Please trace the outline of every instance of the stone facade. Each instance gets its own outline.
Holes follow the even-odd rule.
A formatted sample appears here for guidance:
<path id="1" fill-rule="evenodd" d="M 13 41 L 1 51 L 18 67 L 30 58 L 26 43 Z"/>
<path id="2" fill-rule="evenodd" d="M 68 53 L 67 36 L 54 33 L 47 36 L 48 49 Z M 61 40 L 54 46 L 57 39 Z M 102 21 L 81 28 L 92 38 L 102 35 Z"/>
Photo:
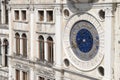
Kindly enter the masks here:
<path id="1" fill-rule="evenodd" d="M 119 25 L 120 17 L 120 0 L 19 0 L 21 1 L 15 0 L 1 0 L 1 7 L 0 34 L 0 72 L 0 80 L 120 80 L 120 74 L 119 70 L 120 64 L 120 60 L 119 56 L 120 56 L 119 50 L 120 46 L 119 47 L 120 42 L 119 37 L 120 39 L 120 29 Z M 87 53 L 82 55 L 84 58 L 78 57 L 80 53 L 78 54 L 74 51 L 77 47 L 73 40 L 73 44 L 71 41 L 74 37 L 75 34 L 78 34 L 78 29 L 85 26 L 88 27 L 84 29 L 90 29 L 92 36 L 96 36 L 95 32 L 91 29 L 91 25 L 94 26 L 94 27 L 98 34 L 99 43 L 95 43 L 93 40 L 93 48 Z M 87 23 L 82 23 L 78 24 L 76 29 L 72 34 L 71 31 L 75 25 L 78 21 L 86 21 L 92 24 L 88 26 Z M 86 42 L 86 38 L 81 41 Z M 83 56 L 87 54 L 88 58 Z M 70 37 L 71 33 L 73 36 Z M 95 53 L 94 58 L 93 54 Z M 85 60 L 82 59 L 85 58 Z"/>
<path id="2" fill-rule="evenodd" d="M 8 60 L 9 46 L 8 47 L 9 43 L 9 34 L 8 19 L 8 8 L 7 10 L 8 1 L 6 0 L 7 1 L 3 0 L 0 0 L 0 79 L 3 80 L 8 80 L 8 75 L 9 77 L 8 71 L 9 73 L 8 64 Z"/>

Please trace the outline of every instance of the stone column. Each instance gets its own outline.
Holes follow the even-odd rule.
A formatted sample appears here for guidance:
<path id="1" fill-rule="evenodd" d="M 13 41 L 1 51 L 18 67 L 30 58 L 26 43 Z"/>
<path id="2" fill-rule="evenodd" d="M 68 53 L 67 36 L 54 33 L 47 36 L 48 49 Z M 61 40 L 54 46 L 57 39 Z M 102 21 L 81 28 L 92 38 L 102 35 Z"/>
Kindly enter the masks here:
<path id="1" fill-rule="evenodd" d="M 22 35 L 20 35 L 20 55 L 23 55 L 23 42 Z"/>
<path id="2" fill-rule="evenodd" d="M 5 45 L 3 43 L 2 48 L 2 66 L 5 66 Z"/>
<path id="3" fill-rule="evenodd" d="M 2 0 L 1 5 L 1 23 L 4 24 L 6 23 L 6 11 L 5 4 L 6 6 L 5 1 L 6 0 Z"/>
<path id="4" fill-rule="evenodd" d="M 34 16 L 35 18 L 34 11 L 34 7 L 32 6 L 30 6 L 30 59 L 33 60 L 36 58 L 34 57 L 36 53 L 35 52 L 35 44 L 36 40 L 34 39 L 36 39 L 35 32 L 35 27 L 34 22 L 35 24 L 34 20 L 35 22 Z"/>
<path id="5" fill-rule="evenodd" d="M 12 48 L 13 44 L 13 32 L 12 34 L 13 30 L 13 28 L 12 19 L 13 21 L 11 13 L 12 11 L 10 7 L 9 8 L 8 14 L 9 20 L 8 19 L 9 23 L 9 26 L 8 24 L 9 28 L 9 54 L 7 55 L 12 56 L 13 56 L 13 46 Z M 12 63 L 12 59 L 10 58 L 8 59 L 9 63 L 9 80 L 13 80 L 14 75 L 13 72 Z"/>
<path id="6" fill-rule="evenodd" d="M 113 42 L 114 38 L 114 35 L 113 37 L 114 32 L 113 31 L 114 25 L 112 24 L 114 24 L 113 20 L 114 18 L 113 13 L 112 4 L 109 4 L 107 5 L 111 7 L 106 7 L 105 12 L 105 55 L 104 59 L 105 63 L 104 61 L 105 67 L 105 79 L 103 80 L 112 80 L 113 76 L 113 66 L 114 54 L 113 56 L 114 52 L 113 48 L 114 46 L 114 40 Z"/>
<path id="7" fill-rule="evenodd" d="M 48 60 L 48 46 L 47 41 L 47 37 L 46 35 L 44 39 L 45 43 L 44 45 L 45 55 L 45 60 L 49 61 Z"/>
<path id="8" fill-rule="evenodd" d="M 56 57 L 55 61 L 56 60 L 55 62 L 57 67 L 61 67 L 61 65 L 62 61 L 61 63 L 62 59 L 61 61 L 62 53 L 62 36 L 61 38 L 62 34 L 62 29 L 61 31 L 62 27 L 61 22 L 62 24 L 61 19 L 61 14 L 62 16 L 61 11 L 61 7 L 59 4 L 56 8 L 56 12 L 55 16 L 56 14 L 55 27 L 55 36 L 56 40 L 55 38 L 55 44 L 56 48 L 54 49 L 56 49 L 55 54 L 56 54 L 55 59 Z"/>
<path id="9" fill-rule="evenodd" d="M 28 80 L 35 80 L 35 78 L 34 69 L 32 67 L 30 70 L 30 74 L 29 78 L 31 79 Z"/>
<path id="10" fill-rule="evenodd" d="M 23 73 L 20 69 L 20 80 L 23 80 Z"/>
<path id="11" fill-rule="evenodd" d="M 61 38 L 62 34 L 62 28 L 61 15 L 62 15 L 61 12 L 61 5 L 56 5 L 55 11 L 56 9 L 55 14 L 55 19 L 56 17 L 55 22 L 55 48 L 56 46 L 55 50 L 55 54 L 54 52 L 55 56 L 55 58 L 54 56 L 55 60 L 55 68 L 60 69 L 61 71 L 62 61 L 62 36 Z M 61 76 L 61 72 L 56 71 L 56 80 L 61 80 L 62 74 Z"/>
<path id="12" fill-rule="evenodd" d="M 1 50 L 0 55 L 0 64 L 2 67 L 2 42 L 1 40 L 0 47 L 0 52 Z"/>
<path id="13" fill-rule="evenodd" d="M 47 14 L 46 16 L 47 13 L 45 8 L 44 13 L 44 22 L 47 22 Z"/>
<path id="14" fill-rule="evenodd" d="M 120 23 L 119 25 L 120 21 L 119 23 L 120 19 L 120 13 L 119 15 L 120 11 L 120 4 L 117 4 L 118 8 L 117 6 L 116 15 L 118 17 L 114 18 L 116 19 L 115 22 L 116 20 L 115 25 L 116 23 L 115 30 L 115 55 L 114 68 L 114 78 L 115 76 L 114 80 L 119 80 L 120 76 L 120 71 L 119 73 L 120 69 Z"/>

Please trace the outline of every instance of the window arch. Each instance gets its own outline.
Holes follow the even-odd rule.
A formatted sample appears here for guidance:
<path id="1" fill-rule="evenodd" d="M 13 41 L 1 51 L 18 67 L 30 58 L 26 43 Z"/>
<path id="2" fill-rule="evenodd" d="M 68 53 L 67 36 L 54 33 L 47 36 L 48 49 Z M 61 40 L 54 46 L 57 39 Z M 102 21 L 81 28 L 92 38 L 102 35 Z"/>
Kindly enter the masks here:
<path id="1" fill-rule="evenodd" d="M 47 38 L 48 48 L 48 62 L 53 63 L 54 56 L 53 55 L 53 39 L 50 37 Z"/>
<path id="2" fill-rule="evenodd" d="M 8 53 L 8 40 L 6 39 L 4 39 L 3 44 L 5 57 L 5 66 L 8 66 L 8 55 L 7 57 Z"/>
<path id="3" fill-rule="evenodd" d="M 1 38 L 0 40 L 0 64 L 2 64 L 2 52 L 1 49 L 2 51 L 2 47 Z"/>
<path id="4" fill-rule="evenodd" d="M 23 51 L 23 56 L 26 57 L 27 57 L 27 38 L 26 34 L 24 34 L 22 35 L 22 39 Z"/>
<path id="5" fill-rule="evenodd" d="M 16 41 L 16 54 L 19 55 L 20 55 L 20 36 L 17 32 L 15 35 Z"/>
<path id="6" fill-rule="evenodd" d="M 0 40 L 0 55 L 2 55 L 2 51 L 1 50 L 2 46 L 1 39 Z"/>
<path id="7" fill-rule="evenodd" d="M 40 60 L 44 61 L 44 40 L 43 36 L 39 36 L 39 56 Z"/>

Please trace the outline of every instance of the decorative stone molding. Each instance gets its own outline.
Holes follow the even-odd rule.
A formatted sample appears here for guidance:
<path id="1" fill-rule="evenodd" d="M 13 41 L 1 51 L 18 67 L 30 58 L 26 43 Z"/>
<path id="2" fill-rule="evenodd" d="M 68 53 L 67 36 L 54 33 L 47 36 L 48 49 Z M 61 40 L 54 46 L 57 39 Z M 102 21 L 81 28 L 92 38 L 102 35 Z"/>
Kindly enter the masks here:
<path id="1" fill-rule="evenodd" d="M 55 72 L 53 70 L 49 70 L 45 68 L 38 68 L 40 69 L 36 69 L 36 74 L 38 75 L 42 75 L 53 78 L 55 77 Z"/>
<path id="2" fill-rule="evenodd" d="M 30 11 L 33 12 L 34 12 L 34 6 L 32 5 L 30 5 L 29 8 Z"/>
<path id="3" fill-rule="evenodd" d="M 28 9 L 29 7 L 29 5 L 25 4 L 9 4 L 8 6 L 8 10 L 9 8 L 14 9 Z"/>
<path id="4" fill-rule="evenodd" d="M 16 69 L 22 70 L 28 72 L 29 72 L 30 68 L 28 66 L 21 63 L 16 63 L 13 67 Z"/>
<path id="5" fill-rule="evenodd" d="M 55 14 L 57 15 L 61 15 L 62 11 L 62 7 L 59 5 L 55 7 Z"/>
<path id="6" fill-rule="evenodd" d="M 88 13 L 87 13 L 83 15 L 80 15 L 83 13 L 78 13 L 74 15 L 73 15 L 68 22 L 65 28 L 64 33 L 63 46 L 66 54 L 71 63 L 77 68 L 83 71 L 89 71 L 94 69 L 100 64 L 103 59 L 104 55 L 104 45 L 105 47 L 104 42 L 104 31 L 101 25 L 97 19 L 92 15 Z M 77 58 L 72 50 L 72 48 L 70 44 L 70 39 L 69 41 L 70 37 L 69 36 L 72 26 L 77 22 L 81 20 L 85 20 L 89 21 L 94 25 L 98 32 L 99 36 L 100 43 L 99 47 L 100 46 L 97 54 L 94 58 L 88 61 L 83 61 Z"/>

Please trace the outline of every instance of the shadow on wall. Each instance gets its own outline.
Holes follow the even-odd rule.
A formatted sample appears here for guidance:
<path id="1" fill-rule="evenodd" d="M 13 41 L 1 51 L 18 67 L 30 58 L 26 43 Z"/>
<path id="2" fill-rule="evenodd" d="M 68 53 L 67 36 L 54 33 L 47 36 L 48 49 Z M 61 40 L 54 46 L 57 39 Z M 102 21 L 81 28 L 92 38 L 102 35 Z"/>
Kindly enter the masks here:
<path id="1" fill-rule="evenodd" d="M 97 0 L 67 0 L 67 4 L 69 9 L 74 13 L 81 11 L 85 12 L 90 10 L 92 8 L 93 4 L 94 3 L 99 1 Z"/>

